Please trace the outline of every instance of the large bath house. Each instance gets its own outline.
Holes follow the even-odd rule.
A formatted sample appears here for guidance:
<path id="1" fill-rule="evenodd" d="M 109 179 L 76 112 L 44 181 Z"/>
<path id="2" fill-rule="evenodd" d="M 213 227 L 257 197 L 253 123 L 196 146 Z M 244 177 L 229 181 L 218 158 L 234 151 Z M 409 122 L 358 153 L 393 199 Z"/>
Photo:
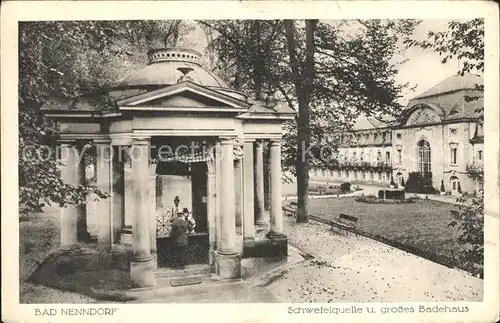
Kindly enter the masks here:
<path id="1" fill-rule="evenodd" d="M 296 113 L 285 105 L 253 102 L 243 93 L 230 88 L 217 76 L 202 67 L 200 53 L 188 49 L 168 48 L 148 52 L 149 64 L 126 77 L 104 96 L 81 97 L 74 100 L 51 98 L 42 108 L 47 116 L 58 121 L 63 180 L 69 184 L 82 184 L 86 177 L 86 167 L 81 156 L 91 143 L 96 149 L 94 168 L 97 187 L 109 194 L 109 198 L 101 199 L 94 204 L 64 207 L 61 211 L 61 248 L 67 248 L 93 237 L 101 251 L 110 253 L 123 252 L 131 255 L 128 268 L 134 287 L 155 286 L 155 272 L 170 268 L 171 251 L 170 230 L 172 218 L 186 208 L 197 224 L 189 236 L 189 245 L 186 252 L 189 264 L 202 265 L 221 278 L 238 278 L 241 274 L 241 257 L 287 256 L 287 240 L 284 234 L 281 207 L 281 153 L 282 123 L 294 117 Z M 265 191 L 264 171 L 267 165 L 270 170 L 270 182 Z M 264 202 L 265 192 L 270 197 L 270 211 L 266 213 Z M 268 149 L 270 158 L 264 158 L 263 151 Z M 256 231 L 265 233 L 256 237 Z"/>

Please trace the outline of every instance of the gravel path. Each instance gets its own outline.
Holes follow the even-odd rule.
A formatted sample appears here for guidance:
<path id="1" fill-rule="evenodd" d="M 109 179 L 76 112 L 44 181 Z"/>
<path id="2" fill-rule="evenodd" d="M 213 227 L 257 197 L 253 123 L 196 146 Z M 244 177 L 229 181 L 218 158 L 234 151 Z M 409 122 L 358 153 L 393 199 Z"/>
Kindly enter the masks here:
<path id="1" fill-rule="evenodd" d="M 328 226 L 311 221 L 310 223 L 297 225 L 292 218 L 286 218 L 285 223 L 285 231 L 291 243 L 314 256 L 314 259 L 304 262 L 302 266 L 294 268 L 267 287 L 281 302 L 354 302 L 429 301 L 481 301 L 483 292 L 483 280 L 446 267 L 367 238 L 332 232 Z"/>

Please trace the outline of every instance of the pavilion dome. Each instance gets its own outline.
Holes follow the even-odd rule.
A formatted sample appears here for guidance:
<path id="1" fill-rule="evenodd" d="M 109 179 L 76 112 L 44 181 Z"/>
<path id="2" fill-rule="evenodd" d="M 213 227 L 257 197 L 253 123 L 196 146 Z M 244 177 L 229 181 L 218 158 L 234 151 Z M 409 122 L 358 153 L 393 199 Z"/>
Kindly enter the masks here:
<path id="1" fill-rule="evenodd" d="M 149 64 L 144 67 L 137 70 L 120 81 L 116 87 L 121 89 L 130 88 L 170 85 L 176 84 L 185 75 L 193 82 L 206 87 L 229 88 L 227 84 L 219 77 L 201 66 L 201 54 L 193 50 L 181 48 L 163 48 L 148 51 Z"/>

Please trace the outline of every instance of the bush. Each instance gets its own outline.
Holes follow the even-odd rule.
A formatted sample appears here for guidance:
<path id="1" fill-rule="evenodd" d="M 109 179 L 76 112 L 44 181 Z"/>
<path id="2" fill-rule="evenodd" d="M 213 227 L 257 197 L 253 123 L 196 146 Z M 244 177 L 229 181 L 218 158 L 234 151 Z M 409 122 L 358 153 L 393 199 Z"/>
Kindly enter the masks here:
<path id="1" fill-rule="evenodd" d="M 377 198 L 376 196 L 372 195 L 369 195 L 365 196 L 360 196 L 355 198 L 355 201 L 363 203 L 372 204 L 399 204 L 414 203 L 414 202 L 417 198 L 412 197 L 407 199 L 397 199 L 385 200 L 382 198 Z"/>
<path id="2" fill-rule="evenodd" d="M 383 199 L 384 199 L 384 191 L 385 193 L 385 198 L 388 199 L 396 199 L 403 200 L 405 197 L 405 192 L 402 190 L 379 190 L 378 193 L 378 198 Z"/>
<path id="3" fill-rule="evenodd" d="M 454 209 L 450 211 L 454 218 L 454 220 L 447 225 L 455 227 L 460 231 L 460 235 L 458 239 L 459 244 L 468 247 L 461 253 L 456 255 L 457 260 L 461 262 L 465 270 L 477 275 L 478 274 L 482 276 L 484 263 L 484 197 L 480 197 L 477 199 L 473 199 L 471 205 L 457 205 Z M 465 199 L 461 198 L 460 197 L 459 202 L 465 202 Z"/>
<path id="4" fill-rule="evenodd" d="M 405 187 L 406 192 L 414 193 L 429 194 L 433 194 L 438 192 L 432 185 L 432 173 L 428 173 L 422 174 L 418 172 L 412 172 L 408 174 L 408 179 L 406 185 L 406 189 Z"/>
<path id="5" fill-rule="evenodd" d="M 351 183 L 347 182 L 340 184 L 340 190 L 343 192 L 350 192 L 351 188 Z"/>

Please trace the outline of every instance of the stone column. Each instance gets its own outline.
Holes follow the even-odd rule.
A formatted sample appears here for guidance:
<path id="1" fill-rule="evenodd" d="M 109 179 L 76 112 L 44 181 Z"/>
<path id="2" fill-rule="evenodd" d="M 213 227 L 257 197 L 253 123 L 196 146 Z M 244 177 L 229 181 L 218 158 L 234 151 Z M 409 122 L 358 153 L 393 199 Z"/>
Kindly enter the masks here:
<path id="1" fill-rule="evenodd" d="M 243 173 L 242 160 L 235 160 L 234 166 L 235 184 L 235 208 L 236 226 L 241 228 L 242 224 L 243 204 Z"/>
<path id="2" fill-rule="evenodd" d="M 255 240 L 255 234 L 254 219 L 255 215 L 254 210 L 254 171 L 253 140 L 251 141 L 245 141 L 244 146 L 243 169 L 243 194 L 244 198 L 243 201 L 244 205 L 243 210 L 243 238 L 244 242 L 251 242 Z"/>
<path id="3" fill-rule="evenodd" d="M 270 147 L 268 144 L 268 142 L 264 142 L 263 166 L 264 176 L 264 182 L 263 180 L 264 186 L 264 198 L 265 218 L 267 219 L 271 206 L 271 195 L 270 190 L 271 192 L 270 184 L 271 186 L 271 181 L 270 176 L 271 178 L 270 169 Z"/>
<path id="4" fill-rule="evenodd" d="M 149 138 L 134 138 L 131 149 L 133 186 L 134 210 L 133 237 L 133 259 L 131 263 L 131 278 L 132 282 L 135 287 L 146 287 L 155 285 L 154 272 L 154 259 L 151 254 L 150 231 L 150 216 L 151 218 L 149 189 L 150 185 L 149 166 Z"/>
<path id="5" fill-rule="evenodd" d="M 236 278 L 241 276 L 241 264 L 239 255 L 236 249 L 236 230 L 235 217 L 234 166 L 233 149 L 234 139 L 223 139 L 220 144 L 221 150 L 220 162 L 221 164 L 221 184 L 223 197 L 220 200 L 220 213 L 221 231 L 220 244 L 216 253 L 216 272 L 220 278 Z"/>
<path id="6" fill-rule="evenodd" d="M 113 153 L 111 149 L 110 140 L 95 140 L 97 153 L 96 164 L 97 188 L 112 195 L 111 184 L 112 182 L 111 177 L 112 168 L 111 170 L 112 157 Z M 98 234 L 97 241 L 98 249 L 108 251 L 111 249 L 112 239 L 111 235 L 112 227 L 112 214 L 111 210 L 112 196 L 104 199 L 100 199 L 97 204 L 97 236 Z"/>
<path id="7" fill-rule="evenodd" d="M 123 226 L 132 226 L 134 221 L 134 209 L 133 182 L 133 178 L 131 161 L 130 159 L 131 155 L 129 149 L 131 148 L 129 147 L 126 155 L 125 153 L 126 159 L 124 162 L 124 207 Z"/>
<path id="8" fill-rule="evenodd" d="M 63 250 L 68 250 L 77 244 L 77 227 L 78 215 L 77 206 L 71 205 L 67 205 L 61 209 L 61 216 L 60 220 L 61 228 L 61 243 L 60 248 Z M 77 183 L 76 165 L 77 161 L 77 150 L 75 144 L 72 142 L 67 142 L 65 143 L 61 143 L 61 153 L 60 160 L 62 164 L 61 171 L 62 180 L 65 184 L 76 185 Z"/>
<path id="9" fill-rule="evenodd" d="M 112 172 L 113 176 L 112 188 L 113 190 L 113 208 L 112 206 L 113 214 L 113 235 L 113 239 L 112 243 L 116 244 L 120 243 L 121 235 L 121 230 L 123 226 L 124 212 L 124 162 L 119 147 L 113 147 L 114 151 Z"/>
<path id="10" fill-rule="evenodd" d="M 76 207 L 77 217 L 77 235 L 78 241 L 86 242 L 90 241 L 90 235 L 87 228 L 87 209 L 86 204 L 82 204 Z M 84 145 L 79 145 L 79 156 L 77 156 L 76 165 L 76 185 L 84 185 L 86 180 L 85 171 L 86 166 L 84 158 L 85 154 L 86 146 Z"/>
<path id="11" fill-rule="evenodd" d="M 264 179 L 263 156 L 263 143 L 261 140 L 257 140 L 255 146 L 255 224 L 260 225 L 264 224 L 264 214 L 265 210 L 264 199 Z"/>
<path id="12" fill-rule="evenodd" d="M 274 140 L 276 141 L 271 141 L 270 154 L 270 180 L 271 200 L 270 229 L 270 236 L 283 236 L 282 196 L 281 164 L 281 148 L 280 141 Z"/>
<path id="13" fill-rule="evenodd" d="M 149 167 L 149 201 L 150 217 L 149 222 L 150 226 L 149 230 L 150 238 L 150 247 L 151 253 L 156 260 L 157 247 L 156 240 L 156 223 L 157 219 L 156 198 L 156 167 L 157 165 L 156 161 L 151 161 Z M 154 265 L 158 262 L 154 261 Z"/>
<path id="14" fill-rule="evenodd" d="M 208 153 L 207 160 L 207 217 L 209 236 L 209 264 L 213 266 L 213 252 L 216 248 L 217 235 L 216 224 L 216 213 L 217 209 L 216 200 L 216 193 L 217 189 L 216 180 L 216 176 L 215 151 L 215 147 L 212 147 Z"/>
<path id="15" fill-rule="evenodd" d="M 215 221 L 216 231 L 216 244 L 217 250 L 220 246 L 221 230 L 221 200 L 222 196 L 221 181 L 221 149 L 220 144 L 218 141 L 215 146 L 215 164 L 216 182 L 215 186 L 216 192 L 215 191 L 216 211 Z"/>

